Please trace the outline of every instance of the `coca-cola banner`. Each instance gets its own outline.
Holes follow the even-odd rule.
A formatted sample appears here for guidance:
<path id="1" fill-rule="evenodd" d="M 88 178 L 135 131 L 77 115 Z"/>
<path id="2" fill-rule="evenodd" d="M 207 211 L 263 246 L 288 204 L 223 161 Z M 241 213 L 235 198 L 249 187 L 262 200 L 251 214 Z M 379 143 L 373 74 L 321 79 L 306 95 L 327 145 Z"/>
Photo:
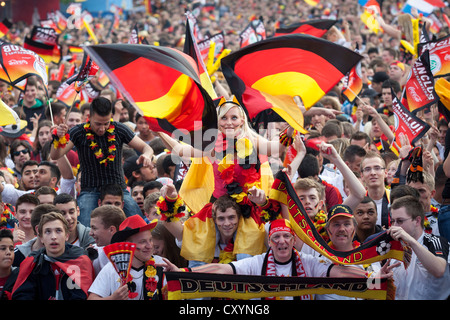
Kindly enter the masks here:
<path id="1" fill-rule="evenodd" d="M 414 145 L 430 128 L 430 126 L 415 115 L 402 105 L 392 89 L 392 99 L 393 97 L 392 105 L 394 114 L 395 124 L 395 138 L 399 137 L 400 133 L 405 134 L 408 138 L 411 144 Z"/>
<path id="2" fill-rule="evenodd" d="M 427 49 L 415 62 L 411 69 L 405 88 L 404 98 L 402 101 L 403 104 L 410 112 L 415 113 L 421 110 L 428 108 L 437 101 L 438 97 L 434 88 L 434 79 L 430 69 L 429 52 Z"/>

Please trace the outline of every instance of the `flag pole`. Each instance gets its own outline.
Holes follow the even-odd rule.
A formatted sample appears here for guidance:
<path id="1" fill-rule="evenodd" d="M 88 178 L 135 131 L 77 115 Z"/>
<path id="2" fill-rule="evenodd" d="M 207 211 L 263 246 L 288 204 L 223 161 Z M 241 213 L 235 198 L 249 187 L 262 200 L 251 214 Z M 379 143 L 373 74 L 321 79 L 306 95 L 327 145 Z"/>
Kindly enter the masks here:
<path id="1" fill-rule="evenodd" d="M 65 122 L 66 124 L 69 116 L 69 115 L 75 104 L 76 98 L 78 97 L 79 91 L 76 91 L 76 94 L 73 100 L 72 104 L 70 108 L 67 112 L 66 115 Z"/>

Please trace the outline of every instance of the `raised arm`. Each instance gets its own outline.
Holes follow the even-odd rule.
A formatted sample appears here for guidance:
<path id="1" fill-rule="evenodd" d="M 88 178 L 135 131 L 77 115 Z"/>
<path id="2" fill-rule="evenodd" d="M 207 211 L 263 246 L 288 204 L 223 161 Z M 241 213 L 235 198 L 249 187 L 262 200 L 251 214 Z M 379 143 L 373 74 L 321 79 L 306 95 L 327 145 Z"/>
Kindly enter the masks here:
<path id="1" fill-rule="evenodd" d="M 177 155 L 181 157 L 182 158 L 190 159 L 191 158 L 200 158 L 204 156 L 204 153 L 201 151 L 196 149 L 190 145 L 181 143 L 175 139 L 171 137 L 165 133 L 161 132 L 158 132 L 158 134 L 164 143 L 172 152 L 172 153 Z"/>
<path id="2" fill-rule="evenodd" d="M 350 195 L 344 200 L 343 204 L 347 205 L 354 210 L 364 197 L 365 193 L 365 189 L 364 187 L 356 176 L 346 164 L 342 158 L 339 155 L 333 146 L 324 142 L 319 145 L 319 149 L 324 158 L 326 158 L 332 162 L 338 168 L 346 182 L 350 190 Z"/>
<path id="3" fill-rule="evenodd" d="M 145 167 L 150 166 L 152 162 L 153 153 L 153 149 L 146 143 L 140 138 L 136 135 L 128 144 L 130 147 L 141 153 L 137 161 L 138 164 L 142 164 Z"/>
<path id="4" fill-rule="evenodd" d="M 363 110 L 364 110 L 371 116 L 376 119 L 377 123 L 379 126 L 384 135 L 388 138 L 389 143 L 392 144 L 394 140 L 395 136 L 388 124 L 385 123 L 381 117 L 381 114 L 377 112 L 377 111 L 374 107 L 367 105 L 363 105 Z"/>
<path id="5" fill-rule="evenodd" d="M 160 219 L 164 221 L 164 225 L 167 229 L 178 241 L 182 241 L 183 235 L 183 225 L 180 220 L 176 219 L 170 220 L 164 217 Z M 173 184 L 169 184 L 163 186 L 160 191 L 161 192 L 161 196 L 166 199 L 166 201 L 174 200 L 178 198 L 178 194 L 174 185 Z"/>
<path id="6" fill-rule="evenodd" d="M 68 140 L 66 145 L 64 146 L 66 147 L 61 147 L 55 148 L 55 146 L 53 142 L 50 151 L 50 158 L 53 160 L 58 160 L 74 147 L 73 141 L 69 140 Z M 53 141 L 65 137 L 68 131 L 68 127 L 65 123 L 57 126 L 56 125 L 56 137 L 54 134 L 53 138 Z M 52 127 L 52 133 L 55 128 L 55 127 Z"/>

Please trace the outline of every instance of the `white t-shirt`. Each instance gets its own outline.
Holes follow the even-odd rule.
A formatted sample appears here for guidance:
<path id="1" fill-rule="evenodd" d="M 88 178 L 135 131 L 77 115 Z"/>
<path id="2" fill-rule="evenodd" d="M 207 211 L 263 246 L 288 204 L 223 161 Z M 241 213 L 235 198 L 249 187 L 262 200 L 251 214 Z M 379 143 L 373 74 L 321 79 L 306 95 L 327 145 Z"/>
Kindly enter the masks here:
<path id="1" fill-rule="evenodd" d="M 235 268 L 236 274 L 243 275 L 261 275 L 263 264 L 267 253 L 263 253 L 263 254 L 240 260 L 231 262 Z M 305 273 L 306 277 L 327 277 L 327 272 L 331 264 L 323 260 L 320 260 L 315 257 L 300 252 L 300 257 Z M 285 276 L 287 277 L 292 276 L 292 262 L 290 261 L 285 264 L 280 264 L 275 262 L 276 276 L 280 277 Z M 294 297 L 281 297 L 286 300 L 292 300 Z"/>
<path id="2" fill-rule="evenodd" d="M 262 268 L 264 261 L 265 257 L 267 253 L 263 253 L 263 254 L 240 260 L 231 262 L 235 266 L 236 274 L 249 275 L 261 275 Z M 326 277 L 328 269 L 331 263 L 318 259 L 310 255 L 307 255 L 300 252 L 300 257 L 307 277 Z M 281 264 L 275 263 L 276 267 L 276 276 L 291 276 L 292 266 L 290 261 L 286 264 Z"/>
<path id="3" fill-rule="evenodd" d="M 403 264 L 398 267 L 394 270 L 394 282 L 396 286 L 396 300 L 446 300 L 450 295 L 450 271 L 449 267 L 450 261 L 448 252 L 449 248 L 449 244 L 443 241 L 444 238 L 439 238 L 433 235 L 423 233 L 417 241 L 431 252 L 447 260 L 446 270 L 443 277 L 439 278 L 435 277 L 428 272 L 417 258 L 416 254 L 412 252 L 411 262 L 406 270 Z M 427 244 L 424 244 L 424 239 Z"/>
<path id="4" fill-rule="evenodd" d="M 120 278 L 114 267 L 110 261 L 108 264 L 104 266 L 96 277 L 94 281 L 88 291 L 92 293 L 96 294 L 101 297 L 107 297 L 113 294 L 120 286 Z M 136 292 L 139 292 L 138 296 L 131 300 L 143 300 L 143 277 L 144 267 L 138 271 L 131 268 L 130 274 L 133 278 L 133 281 L 136 285 Z M 155 255 L 154 257 L 156 264 L 164 263 L 161 257 Z"/>

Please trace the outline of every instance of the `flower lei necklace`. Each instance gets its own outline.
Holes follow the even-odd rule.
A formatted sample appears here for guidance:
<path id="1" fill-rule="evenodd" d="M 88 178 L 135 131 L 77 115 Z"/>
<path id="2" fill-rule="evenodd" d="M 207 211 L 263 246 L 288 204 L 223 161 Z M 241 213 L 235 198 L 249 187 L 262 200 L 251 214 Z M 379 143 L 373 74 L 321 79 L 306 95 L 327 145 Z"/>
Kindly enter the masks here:
<path id="1" fill-rule="evenodd" d="M 431 234 L 432 232 L 432 228 L 429 220 L 425 214 L 424 221 L 424 228 L 425 232 Z M 430 210 L 433 216 L 437 216 L 439 209 L 438 209 L 432 205 L 431 206 L 431 210 Z"/>
<path id="2" fill-rule="evenodd" d="M 144 272 L 145 280 L 144 285 L 146 293 L 147 291 L 146 296 L 151 299 L 152 299 L 155 294 L 157 290 L 157 282 L 156 278 L 157 272 L 155 265 L 155 261 L 153 257 L 152 258 L 148 260 L 145 264 L 146 269 Z"/>
<path id="3" fill-rule="evenodd" d="M 237 155 L 238 163 L 243 169 L 242 174 L 245 178 L 245 183 L 242 187 L 235 180 L 234 166 L 235 167 L 234 155 L 228 152 L 219 163 L 218 166 L 218 171 L 220 172 L 220 176 L 223 182 L 227 187 L 229 195 L 239 203 L 242 202 L 247 195 L 247 190 L 254 186 L 261 188 L 261 184 L 260 180 L 261 176 L 259 171 L 260 165 L 256 152 L 252 143 L 248 138 L 235 139 L 234 148 Z"/>
<path id="4" fill-rule="evenodd" d="M 114 162 L 116 154 L 116 145 L 113 143 L 116 141 L 115 136 L 115 127 L 113 123 L 113 119 L 111 119 L 110 124 L 107 130 L 108 135 L 107 136 L 107 140 L 110 145 L 108 147 L 108 153 L 106 156 L 98 144 L 94 139 L 94 134 L 91 128 L 90 122 L 87 122 L 84 126 L 86 133 L 86 137 L 88 141 L 91 141 L 89 146 L 94 152 L 94 154 L 99 163 L 107 166 L 108 162 Z"/>
<path id="5" fill-rule="evenodd" d="M 152 258 L 145 262 L 144 278 L 144 299 L 152 299 L 157 292 L 157 281 L 156 279 L 157 271 L 154 258 Z M 130 274 L 127 279 L 127 282 L 129 291 L 128 296 L 131 300 L 138 296 L 138 292 L 136 292 L 136 285 L 133 281 L 133 276 Z"/>

